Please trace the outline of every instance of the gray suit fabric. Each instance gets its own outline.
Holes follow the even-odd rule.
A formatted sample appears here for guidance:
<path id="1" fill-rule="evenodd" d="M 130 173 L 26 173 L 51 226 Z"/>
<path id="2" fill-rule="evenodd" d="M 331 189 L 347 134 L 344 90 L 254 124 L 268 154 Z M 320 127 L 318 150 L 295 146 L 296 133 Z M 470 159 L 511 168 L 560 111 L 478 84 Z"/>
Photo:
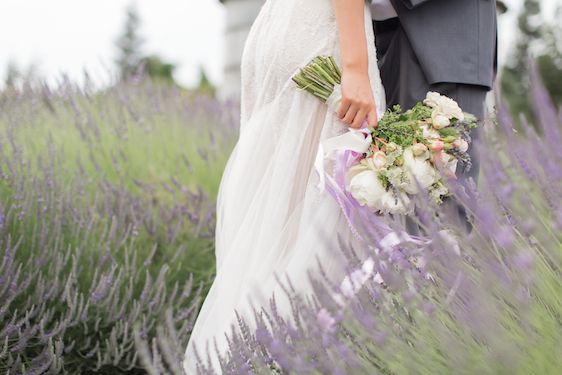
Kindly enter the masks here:
<path id="1" fill-rule="evenodd" d="M 496 37 L 497 33 L 496 6 L 496 0 L 391 0 L 399 18 L 404 31 L 418 60 L 425 77 L 430 84 L 442 82 L 451 82 L 485 86 L 491 88 L 494 77 L 494 71 L 496 56 Z"/>

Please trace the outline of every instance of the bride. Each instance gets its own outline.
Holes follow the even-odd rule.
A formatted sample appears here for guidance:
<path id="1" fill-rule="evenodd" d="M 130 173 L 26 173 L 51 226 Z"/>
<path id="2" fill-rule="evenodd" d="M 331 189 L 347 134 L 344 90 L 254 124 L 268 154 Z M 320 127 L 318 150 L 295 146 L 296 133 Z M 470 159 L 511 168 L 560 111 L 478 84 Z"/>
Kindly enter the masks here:
<path id="1" fill-rule="evenodd" d="M 339 207 L 330 195 L 318 187 L 318 177 L 314 170 L 314 164 L 320 141 L 346 132 L 348 127 L 359 128 L 366 122 L 374 127 L 385 108 L 384 93 L 377 66 L 370 9 L 364 0 L 266 0 L 249 34 L 242 58 L 242 83 L 240 136 L 226 167 L 220 186 L 217 207 L 216 250 L 216 277 L 197 319 L 185 354 L 184 367 L 188 375 L 197 374 L 197 354 L 205 362 L 208 351 L 216 372 L 221 370 L 214 345 L 223 356 L 228 348 L 226 336 L 236 322 L 236 312 L 252 324 L 252 306 L 265 308 L 273 294 L 281 314 L 289 314 L 290 304 L 278 281 L 287 277 L 299 292 L 306 293 L 312 290 L 306 271 L 316 267 L 318 259 L 330 277 L 341 280 L 345 275 L 345 262 L 337 247 L 342 243 L 353 247 L 355 240 Z M 317 55 L 334 56 L 343 71 L 342 82 L 343 99 L 337 113 L 331 113 L 325 105 L 310 95 L 297 89 L 290 78 Z"/>

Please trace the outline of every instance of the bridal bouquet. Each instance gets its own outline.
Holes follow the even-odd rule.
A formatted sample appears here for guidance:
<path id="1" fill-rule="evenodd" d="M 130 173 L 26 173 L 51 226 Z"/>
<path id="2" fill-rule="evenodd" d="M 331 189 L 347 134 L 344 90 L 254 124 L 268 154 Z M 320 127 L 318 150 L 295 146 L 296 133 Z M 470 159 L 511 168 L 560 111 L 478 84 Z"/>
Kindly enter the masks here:
<path id="1" fill-rule="evenodd" d="M 342 179 L 334 179 L 359 205 L 368 207 L 375 213 L 410 214 L 414 207 L 412 196 L 426 190 L 437 203 L 442 203 L 443 198 L 450 195 L 445 183 L 445 178 L 455 178 L 459 164 L 467 170 L 472 166 L 468 150 L 471 142 L 470 130 L 478 125 L 475 117 L 462 111 L 458 104 L 452 99 L 430 91 L 423 102 L 418 103 L 411 109 L 404 111 L 398 106 L 386 112 L 376 128 L 350 129 L 350 133 L 324 143 L 329 146 L 327 151 L 338 151 L 339 157 L 336 169 L 344 169 Z M 333 57 L 317 57 L 292 78 L 301 89 L 312 94 L 329 105 L 330 109 L 336 112 L 341 101 L 341 73 Z M 357 136 L 361 141 L 361 146 L 357 147 Z M 351 137 L 356 140 L 350 143 Z"/>

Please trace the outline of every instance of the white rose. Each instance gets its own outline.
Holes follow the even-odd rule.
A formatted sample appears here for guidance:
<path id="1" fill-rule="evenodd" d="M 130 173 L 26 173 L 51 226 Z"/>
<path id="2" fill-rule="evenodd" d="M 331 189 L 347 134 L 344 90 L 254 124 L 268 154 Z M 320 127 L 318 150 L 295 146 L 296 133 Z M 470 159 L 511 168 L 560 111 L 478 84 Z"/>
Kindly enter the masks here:
<path id="1" fill-rule="evenodd" d="M 464 120 L 464 114 L 462 110 L 459 106 L 457 102 L 450 98 L 446 96 L 441 95 L 435 92 L 428 92 L 424 104 L 434 109 L 437 113 L 450 119 L 455 118 L 458 120 Z"/>
<path id="2" fill-rule="evenodd" d="M 435 129 L 442 129 L 449 126 L 450 125 L 450 121 L 449 117 L 444 114 L 436 109 L 435 108 L 432 112 L 432 124 Z"/>
<path id="3" fill-rule="evenodd" d="M 372 210 L 378 210 L 380 206 L 380 199 L 386 192 L 386 191 L 378 177 L 377 173 L 371 170 L 366 170 L 359 173 L 352 177 L 347 188 L 347 189 L 353 197 L 360 205 L 369 207 Z"/>
<path id="4" fill-rule="evenodd" d="M 424 189 L 426 189 L 437 181 L 437 175 L 436 171 L 432 166 L 429 161 L 422 158 L 416 158 L 413 153 L 412 148 L 405 149 L 403 156 L 404 158 L 404 168 L 407 174 L 408 183 L 404 187 L 405 191 L 410 194 L 415 194 L 419 193 L 419 185 Z"/>
<path id="5" fill-rule="evenodd" d="M 438 105 L 440 98 L 440 94 L 436 92 L 431 92 L 431 91 L 427 93 L 426 98 L 423 102 L 426 105 L 432 108 L 436 108 L 439 104 Z"/>
<path id="6" fill-rule="evenodd" d="M 440 137 L 440 135 L 438 131 L 432 128 L 427 125 L 422 125 L 421 128 L 423 132 L 423 137 L 430 140 L 433 139 L 439 139 Z"/>

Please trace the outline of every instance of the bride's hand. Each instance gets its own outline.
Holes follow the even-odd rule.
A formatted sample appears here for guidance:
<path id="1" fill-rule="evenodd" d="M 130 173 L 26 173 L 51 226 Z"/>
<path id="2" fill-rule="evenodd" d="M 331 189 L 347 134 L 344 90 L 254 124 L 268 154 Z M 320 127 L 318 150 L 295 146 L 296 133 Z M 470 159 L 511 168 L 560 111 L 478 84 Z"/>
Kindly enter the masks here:
<path id="1" fill-rule="evenodd" d="M 337 115 L 344 123 L 351 127 L 356 129 L 361 128 L 366 118 L 369 127 L 376 127 L 378 123 L 376 105 L 368 73 L 357 70 L 344 70 L 342 77 L 342 100 Z"/>

